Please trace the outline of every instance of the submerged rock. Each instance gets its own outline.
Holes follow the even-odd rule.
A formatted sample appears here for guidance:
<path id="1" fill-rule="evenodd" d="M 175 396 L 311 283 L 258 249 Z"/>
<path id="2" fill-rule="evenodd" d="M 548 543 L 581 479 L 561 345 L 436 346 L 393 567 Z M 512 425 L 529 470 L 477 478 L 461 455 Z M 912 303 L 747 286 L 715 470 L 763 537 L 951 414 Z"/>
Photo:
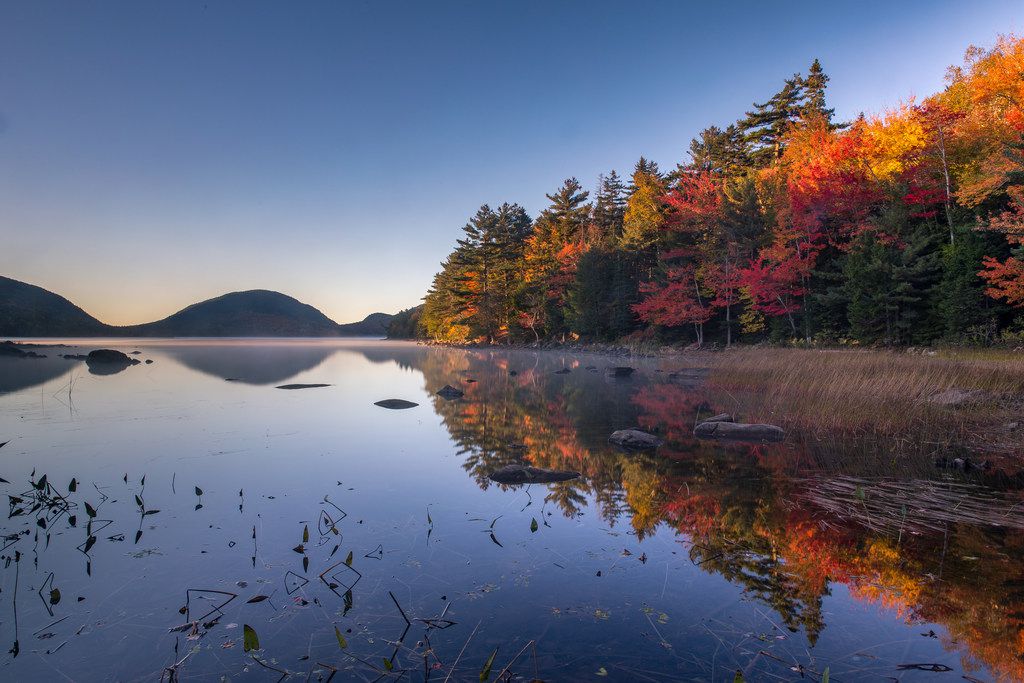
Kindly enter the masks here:
<path id="1" fill-rule="evenodd" d="M 154 361 L 151 359 L 147 359 L 143 362 L 145 362 L 145 364 L 152 364 Z"/>
<path id="2" fill-rule="evenodd" d="M 61 357 L 67 360 L 74 360 L 83 361 L 87 359 L 87 354 L 63 354 Z"/>
<path id="3" fill-rule="evenodd" d="M 435 393 L 446 400 L 454 400 L 464 396 L 464 392 L 450 385 L 446 385 L 441 389 Z"/>
<path id="4" fill-rule="evenodd" d="M 630 377 L 635 372 L 635 368 L 624 366 L 613 367 L 607 368 L 605 374 L 609 377 L 623 378 Z"/>
<path id="5" fill-rule="evenodd" d="M 563 368 L 559 370 L 554 372 L 554 374 L 568 374 L 572 371 L 571 370 L 567 368 Z"/>
<path id="6" fill-rule="evenodd" d="M 617 430 L 611 434 L 609 438 L 610 442 L 625 449 L 638 450 L 654 449 L 662 445 L 663 441 L 657 436 L 635 429 Z"/>
<path id="7" fill-rule="evenodd" d="M 778 426 L 766 424 L 748 424 L 722 421 L 716 422 L 705 421 L 697 425 L 693 432 L 697 438 L 708 439 L 721 439 L 759 442 L 764 441 L 771 442 L 780 441 L 785 438 L 785 431 Z"/>
<path id="8" fill-rule="evenodd" d="M 559 471 L 524 465 L 512 464 L 499 469 L 489 475 L 490 479 L 501 484 L 510 484 L 553 483 L 575 479 L 579 477 L 580 473 L 572 471 Z"/>
<path id="9" fill-rule="evenodd" d="M 374 405 L 385 408 L 399 410 L 412 408 L 418 406 L 417 403 L 401 399 L 385 399 L 374 403 Z"/>
<path id="10" fill-rule="evenodd" d="M 700 423 L 723 422 L 735 422 L 734 418 L 731 414 L 727 413 L 720 413 L 704 420 Z"/>
<path id="11" fill-rule="evenodd" d="M 977 404 L 991 399 L 992 395 L 983 390 L 967 390 L 959 388 L 951 388 L 943 392 L 934 395 L 929 398 L 928 402 L 933 404 L 953 407 L 957 406 Z"/>
<path id="12" fill-rule="evenodd" d="M 289 390 L 293 390 L 311 388 L 317 388 L 333 386 L 329 384 L 317 383 L 308 383 L 306 384 L 300 383 L 288 384 L 274 387 L 278 389 Z M 236 381 L 230 379 L 227 381 Z"/>

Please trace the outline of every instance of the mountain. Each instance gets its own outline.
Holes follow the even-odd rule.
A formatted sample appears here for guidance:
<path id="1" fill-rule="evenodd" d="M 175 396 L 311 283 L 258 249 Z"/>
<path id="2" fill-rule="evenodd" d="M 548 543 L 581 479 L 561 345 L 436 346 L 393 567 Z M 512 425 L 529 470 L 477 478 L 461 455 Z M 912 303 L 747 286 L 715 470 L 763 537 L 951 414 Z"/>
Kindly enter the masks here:
<path id="1" fill-rule="evenodd" d="M 316 308 L 280 293 L 266 290 L 252 290 L 231 293 L 191 305 L 160 321 L 121 328 L 121 333 L 130 336 L 157 337 L 173 336 L 180 337 L 216 337 L 225 336 L 238 337 L 261 336 L 337 336 L 339 326 Z"/>
<path id="2" fill-rule="evenodd" d="M 58 336 L 102 336 L 110 333 L 111 328 L 90 315 L 63 297 L 36 286 L 0 276 L 0 337 L 18 337 L 55 336 L 52 331 L 59 330 Z"/>
<path id="3" fill-rule="evenodd" d="M 357 322 L 338 325 L 338 329 L 341 335 L 346 336 L 367 336 L 382 337 L 386 336 L 389 323 L 394 316 L 391 314 L 376 312 L 370 314 L 361 321 Z"/>
<path id="4" fill-rule="evenodd" d="M 145 337 L 284 337 L 385 336 L 388 323 L 393 316 L 383 313 L 373 313 L 360 322 L 339 325 L 314 307 L 281 293 L 267 290 L 253 290 L 230 293 L 191 305 L 159 321 L 131 326 L 111 326 L 103 323 L 65 299 L 45 289 L 0 276 L 0 337 L 61 337 L 114 336 Z"/>

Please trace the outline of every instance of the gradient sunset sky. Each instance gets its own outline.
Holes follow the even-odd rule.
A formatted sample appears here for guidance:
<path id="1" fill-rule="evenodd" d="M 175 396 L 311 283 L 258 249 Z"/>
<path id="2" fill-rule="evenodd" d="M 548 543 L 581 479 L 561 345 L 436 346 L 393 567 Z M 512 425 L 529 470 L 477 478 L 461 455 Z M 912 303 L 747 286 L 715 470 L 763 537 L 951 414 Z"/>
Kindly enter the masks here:
<path id="1" fill-rule="evenodd" d="M 855 2 L 293 2 L 63 2 L 0 0 L 0 274 L 57 291 L 109 324 L 137 323 L 161 318 L 188 304 L 233 290 L 264 288 L 285 292 L 344 322 L 417 304 L 466 221 L 482 203 L 520 202 L 534 217 L 563 178 L 574 176 L 592 187 L 599 173 L 615 168 L 625 177 L 641 153 L 668 169 L 684 159 L 690 138 L 708 124 L 726 125 L 819 57 L 831 78 L 829 101 L 843 120 L 941 89 L 946 66 L 959 63 L 968 44 L 990 45 L 998 34 L 1024 30 L 1024 0 Z"/>

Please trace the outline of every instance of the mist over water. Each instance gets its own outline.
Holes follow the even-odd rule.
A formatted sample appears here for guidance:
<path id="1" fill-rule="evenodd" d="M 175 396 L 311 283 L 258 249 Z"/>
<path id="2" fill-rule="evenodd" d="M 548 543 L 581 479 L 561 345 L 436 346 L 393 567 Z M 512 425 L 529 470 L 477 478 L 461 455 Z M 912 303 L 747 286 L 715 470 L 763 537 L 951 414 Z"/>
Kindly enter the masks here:
<path id="1" fill-rule="evenodd" d="M 1024 558 L 1021 482 L 1012 477 L 956 475 L 922 463 L 879 457 L 877 443 L 816 442 L 796 434 L 773 446 L 695 441 L 690 434 L 698 416 L 732 408 L 707 385 L 708 372 L 676 360 L 631 360 L 631 378 L 609 378 L 604 370 L 624 359 L 548 352 L 461 350 L 362 340 L 117 341 L 43 350 L 47 359 L 0 359 L 0 492 L 10 495 L 0 562 L 0 632 L 6 680 L 237 680 L 302 679 L 371 680 L 403 673 L 411 680 L 478 680 L 496 648 L 489 675 L 544 680 L 731 680 L 738 669 L 750 680 L 832 677 L 836 680 L 924 679 L 938 672 L 984 680 L 1020 680 Z M 558 484 L 506 488 L 487 479 L 500 466 L 521 461 L 583 475 Z M 109 375 L 90 374 L 84 363 L 56 357 L 108 346 L 152 360 Z M 656 452 L 626 453 L 607 443 L 612 430 L 637 426 L 666 440 Z M 390 397 L 416 402 L 411 410 L 386 410 L 373 403 Z M 450 383 L 466 393 L 449 402 L 433 393 Z M 245 625 L 258 635 L 259 648 L 245 653 Z M 329 384 L 286 392 L 283 384 Z"/>

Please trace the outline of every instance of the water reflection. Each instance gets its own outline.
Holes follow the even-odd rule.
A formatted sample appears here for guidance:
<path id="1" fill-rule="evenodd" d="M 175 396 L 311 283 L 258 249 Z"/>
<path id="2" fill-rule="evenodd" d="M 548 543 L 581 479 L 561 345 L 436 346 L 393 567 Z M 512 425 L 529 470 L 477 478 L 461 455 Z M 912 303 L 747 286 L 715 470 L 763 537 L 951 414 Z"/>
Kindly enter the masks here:
<path id="1" fill-rule="evenodd" d="M 829 624 L 821 604 L 839 584 L 865 604 L 893 609 L 908 621 L 935 622 L 948 628 L 943 646 L 963 653 L 968 663 L 989 667 L 1006 679 L 1024 681 L 1024 496 L 1019 473 L 994 475 L 979 481 L 936 473 L 930 459 L 875 458 L 877 443 L 862 453 L 851 439 L 803 442 L 796 438 L 779 446 L 710 444 L 691 438 L 697 415 L 729 409 L 699 383 L 699 370 L 665 373 L 649 366 L 629 384 L 606 385 L 600 374 L 586 372 L 576 363 L 571 381 L 534 366 L 510 378 L 507 369 L 529 361 L 486 352 L 436 353 L 422 359 L 428 387 L 440 386 L 458 376 L 474 376 L 462 402 L 433 401 L 463 456 L 463 466 L 482 489 L 493 485 L 485 475 L 522 458 L 535 466 L 582 471 L 583 478 L 550 486 L 545 499 L 568 517 L 579 515 L 591 498 L 610 527 L 626 522 L 640 540 L 662 528 L 689 539 L 689 558 L 705 571 L 720 574 L 777 614 L 787 630 L 803 632 L 812 646 Z M 657 433 L 668 442 L 655 455 L 621 453 L 606 442 L 611 430 L 635 426 Z"/>
<path id="2" fill-rule="evenodd" d="M 11 381 L 0 407 L 0 437 L 5 493 L 18 498 L 4 527 L 0 624 L 4 638 L 14 636 L 10 597 L 18 594 L 21 655 L 3 660 L 13 680 L 48 677 L 55 667 L 73 679 L 157 677 L 189 653 L 192 676 L 253 675 L 238 632 L 247 623 L 260 633 L 266 661 L 304 677 L 318 660 L 342 668 L 343 678 L 374 679 L 378 673 L 339 651 L 334 626 L 347 638 L 348 652 L 380 669 L 382 657 L 417 679 L 445 677 L 476 624 L 482 624 L 453 679 L 475 679 L 494 646 L 503 664 L 533 639 L 541 650 L 520 673 L 553 680 L 589 678 L 604 667 L 612 679 L 720 679 L 742 667 L 751 681 L 830 669 L 835 678 L 898 677 L 901 663 L 946 666 L 976 678 L 1024 679 L 1024 484 L 1016 473 L 957 475 L 856 439 L 804 440 L 798 435 L 773 446 L 713 443 L 690 438 L 698 417 L 735 407 L 703 381 L 706 371 L 667 361 L 633 361 L 638 371 L 622 380 L 604 372 L 623 360 L 587 356 L 425 348 L 402 344 L 341 343 L 153 344 L 142 348 L 157 362 L 113 377 L 93 377 L 76 391 L 74 410 L 53 411 L 19 380 Z M 175 632 L 188 589 L 239 594 L 211 625 Z M 504 487 L 487 479 L 492 471 L 517 462 L 582 473 L 581 478 L 547 486 Z M 607 443 L 610 432 L 632 426 L 658 433 L 667 442 L 655 453 L 626 453 Z M 62 512 L 32 510 L 34 485 L 44 472 L 73 505 Z M 433 656 L 407 630 L 393 597 L 428 636 Z M 292 381 L 331 383 L 315 392 L 279 392 L 271 386 Z M 393 396 L 421 404 L 407 411 L 380 410 L 372 402 Z M 35 379 L 55 390 L 72 362 L 60 360 L 55 373 Z M 449 383 L 465 393 L 449 401 L 434 393 Z M 444 630 L 429 626 L 441 614 L 458 624 Z M 51 584 L 64 594 L 57 604 L 48 603 Z"/>

